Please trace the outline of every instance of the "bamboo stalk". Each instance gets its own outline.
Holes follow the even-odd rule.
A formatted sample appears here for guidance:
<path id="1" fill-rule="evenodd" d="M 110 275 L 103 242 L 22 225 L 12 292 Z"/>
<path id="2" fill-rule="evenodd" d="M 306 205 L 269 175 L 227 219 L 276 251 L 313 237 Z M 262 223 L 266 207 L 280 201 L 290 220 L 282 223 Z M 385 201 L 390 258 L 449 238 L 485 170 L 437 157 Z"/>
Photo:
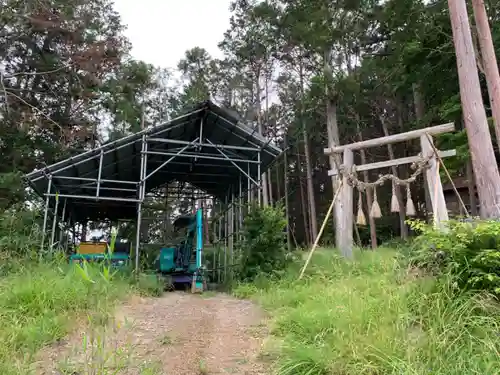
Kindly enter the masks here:
<path id="1" fill-rule="evenodd" d="M 340 180 L 340 182 L 334 196 L 321 227 L 319 232 L 316 237 L 315 241 L 309 253 L 305 263 L 302 269 L 298 279 L 300 280 L 302 278 L 305 271 L 316 248 L 325 228 L 327 222 L 330 216 L 335 203 L 338 197 L 343 184 L 343 180 Z"/>
<path id="2" fill-rule="evenodd" d="M 428 133 L 426 133 L 426 137 L 428 138 L 436 157 L 443 168 L 458 199 L 467 217 L 469 217 L 469 214 L 465 204 L 462 199 L 461 195 L 460 195 L 452 178 L 450 174 L 441 157 L 439 152 L 436 147 L 432 141 L 432 139 Z"/>

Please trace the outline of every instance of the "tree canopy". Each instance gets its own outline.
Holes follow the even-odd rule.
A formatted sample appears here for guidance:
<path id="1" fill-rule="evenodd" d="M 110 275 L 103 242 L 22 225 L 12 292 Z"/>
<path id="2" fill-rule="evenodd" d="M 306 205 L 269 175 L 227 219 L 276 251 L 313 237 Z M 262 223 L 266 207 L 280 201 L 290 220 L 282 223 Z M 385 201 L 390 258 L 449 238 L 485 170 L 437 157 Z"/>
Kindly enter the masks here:
<path id="1" fill-rule="evenodd" d="M 329 141 L 328 124 L 334 124 L 332 137 L 342 144 L 449 122 L 462 123 L 459 83 L 448 8 L 444 1 L 396 0 L 265 0 L 234 0 L 231 4 L 230 26 L 219 45 L 224 54 L 222 59 L 213 58 L 202 46 L 187 46 L 185 55 L 172 72 L 135 59 L 130 54 L 130 43 L 124 35 L 124 27 L 110 0 L 40 0 L 36 1 L 0 0 L 1 31 L 0 36 L 0 150 L 3 160 L 0 170 L 0 207 L 6 208 L 22 200 L 24 191 L 18 184 L 20 174 L 140 129 L 142 117 L 147 125 L 171 118 L 192 104 L 209 98 L 240 113 L 249 124 L 287 149 L 287 163 L 280 162 L 263 177 L 265 201 L 273 204 L 289 197 L 289 222 L 298 243 L 309 243 L 317 231 L 317 222 L 324 216 L 333 194 L 328 159 L 323 152 Z M 440 145 L 457 148 L 458 156 L 445 161 L 453 176 L 472 179 L 466 136 L 460 132 L 438 138 Z M 500 27 L 497 1 L 486 2 L 495 46 L 500 44 Z M 405 226 L 389 213 L 378 222 L 378 237 L 387 236 Z M 389 149 L 381 147 L 355 157 L 355 162 L 386 160 Z M 422 181 L 412 186 L 419 214 L 425 215 L 426 198 Z M 409 156 L 420 152 L 416 144 L 393 146 L 393 157 Z M 481 72 L 483 98 L 489 115 L 488 92 Z M 360 227 L 359 240 L 368 241 L 368 231 Z M 411 171 L 401 166 L 397 172 L 406 177 Z M 380 205 L 388 207 L 390 199 L 383 198 Z M 373 180 L 380 171 L 375 171 L 366 177 Z M 176 75 L 182 77 L 180 86 L 175 80 Z M 477 34 L 473 27 L 473 40 L 477 41 Z M 469 204 L 474 207 L 472 195 Z"/>

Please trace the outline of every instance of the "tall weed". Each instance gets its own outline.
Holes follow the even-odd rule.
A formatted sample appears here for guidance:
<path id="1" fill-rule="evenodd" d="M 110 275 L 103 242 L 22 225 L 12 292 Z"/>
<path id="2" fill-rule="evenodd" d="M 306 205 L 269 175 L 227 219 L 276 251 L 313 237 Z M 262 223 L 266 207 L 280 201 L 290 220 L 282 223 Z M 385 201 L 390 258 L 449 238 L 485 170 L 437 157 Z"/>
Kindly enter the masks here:
<path id="1" fill-rule="evenodd" d="M 0 256 L 2 261 L 0 267 L 0 273 L 9 263 L 9 258 L 22 256 L 23 257 L 34 255 L 33 249 L 39 249 L 41 236 L 40 228 L 37 222 L 40 217 L 39 212 L 35 211 L 10 209 L 5 211 L 0 214 Z"/>
<path id="2" fill-rule="evenodd" d="M 91 267 L 87 270 L 92 276 L 93 283 L 84 279 L 78 268 L 64 264 L 55 263 L 33 263 L 27 265 L 17 272 L 0 279 L 0 343 L 0 373 L 6 375 L 27 373 L 29 364 L 33 362 L 35 353 L 45 345 L 63 338 L 72 326 L 77 315 L 83 312 L 92 312 L 96 315 L 110 310 L 117 299 L 124 296 L 130 289 L 128 280 L 121 278 L 105 281 L 100 275 L 98 271 Z"/>
<path id="3" fill-rule="evenodd" d="M 111 265 L 111 259 L 107 257 L 98 265 L 80 264 L 69 265 L 65 254 L 58 252 L 45 253 L 38 251 L 40 245 L 39 218 L 35 211 L 13 210 L 0 214 L 0 375 L 22 375 L 35 373 L 33 366 L 37 353 L 44 346 L 62 339 L 77 324 L 77 319 L 86 318 L 89 330 L 83 344 L 90 349 L 85 351 L 88 356 L 84 368 L 69 372 L 85 375 L 108 375 L 116 372 L 108 370 L 110 351 L 116 354 L 117 350 L 109 348 L 108 338 L 114 303 L 132 293 L 158 296 L 163 292 L 164 282 L 154 275 L 147 276 L 133 273 L 131 269 L 116 270 Z M 113 254 L 116 238 L 116 232 L 112 232 L 109 255 Z"/>

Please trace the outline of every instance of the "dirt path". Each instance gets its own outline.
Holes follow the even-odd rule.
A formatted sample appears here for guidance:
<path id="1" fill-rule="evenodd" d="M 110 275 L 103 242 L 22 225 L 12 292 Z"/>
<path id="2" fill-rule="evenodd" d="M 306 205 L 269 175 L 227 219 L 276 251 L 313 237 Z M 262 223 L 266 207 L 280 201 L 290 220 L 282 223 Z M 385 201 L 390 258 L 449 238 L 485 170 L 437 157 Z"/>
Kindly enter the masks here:
<path id="1" fill-rule="evenodd" d="M 183 293 L 169 293 L 160 298 L 134 298 L 117 311 L 116 320 L 106 332 L 102 329 L 94 333 L 94 345 L 85 346 L 83 338 L 90 337 L 89 332 L 76 334 L 57 347 L 53 347 L 43 354 L 44 360 L 38 364 L 37 374 L 43 375 L 62 374 L 82 375 L 95 374 L 146 375 L 210 375 L 215 374 L 262 375 L 267 374 L 264 366 L 258 359 L 262 341 L 266 334 L 263 314 L 255 305 L 248 301 L 238 300 L 222 294 L 208 297 Z M 96 372 L 95 368 L 103 356 L 107 371 Z M 94 363 L 90 368 L 85 363 Z"/>

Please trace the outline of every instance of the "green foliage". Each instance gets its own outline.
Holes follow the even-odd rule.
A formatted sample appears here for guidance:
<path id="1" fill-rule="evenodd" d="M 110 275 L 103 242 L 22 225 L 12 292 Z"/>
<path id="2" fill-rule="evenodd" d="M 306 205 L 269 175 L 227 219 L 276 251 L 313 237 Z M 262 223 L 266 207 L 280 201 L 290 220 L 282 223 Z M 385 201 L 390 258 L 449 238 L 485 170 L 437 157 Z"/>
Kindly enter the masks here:
<path id="1" fill-rule="evenodd" d="M 444 161 L 449 172 L 453 176 L 460 176 L 463 172 L 463 167 L 470 159 L 470 154 L 467 135 L 465 128 L 455 132 L 440 135 L 438 139 L 438 149 L 456 149 L 457 155 L 453 157 L 445 159 Z M 494 126 L 494 122 L 492 118 L 488 118 L 488 122 L 490 130 L 490 134 L 495 150 L 497 144 Z M 445 181 L 449 180 L 444 171 L 441 171 L 441 178 Z"/>
<path id="2" fill-rule="evenodd" d="M 258 289 L 254 284 L 250 283 L 241 283 L 236 286 L 232 291 L 233 295 L 238 298 L 245 299 L 249 298 L 255 295 L 258 291 Z"/>
<path id="3" fill-rule="evenodd" d="M 116 231 L 112 235 L 110 250 L 110 254 L 105 257 L 104 261 L 96 265 L 89 266 L 88 262 L 84 261 L 80 264 L 75 264 L 75 268 L 82 279 L 88 283 L 93 284 L 99 281 L 95 279 L 95 275 L 103 282 L 109 284 L 114 280 L 118 278 L 130 284 L 138 294 L 146 296 L 153 296 L 157 297 L 162 295 L 165 289 L 166 281 L 156 273 L 150 273 L 142 272 L 137 274 L 133 272 L 131 268 L 127 269 L 114 270 L 111 263 L 107 257 L 112 254 L 114 246 L 113 245 L 116 238 Z M 92 272 L 96 274 L 92 277 Z"/>
<path id="4" fill-rule="evenodd" d="M 303 262 L 291 264 L 282 279 L 272 281 L 264 288 L 244 284 L 234 290 L 240 296 L 252 296 L 270 312 L 272 336 L 264 350 L 268 357 L 275 360 L 277 375 L 320 375 L 341 374 L 345 375 L 376 374 L 398 375 L 402 374 L 423 375 L 434 374 L 449 375 L 494 373 L 493 367 L 498 359 L 500 344 L 497 339 L 500 311 L 490 300 L 483 298 L 455 297 L 448 289 L 449 282 L 441 283 L 431 278 L 416 278 L 401 265 L 398 252 L 381 248 L 376 252 L 356 252 L 354 262 L 347 262 L 330 249 L 319 250 L 313 257 L 304 279 L 296 280 Z"/>
<path id="5" fill-rule="evenodd" d="M 157 266 L 157 261 L 159 257 L 160 250 L 163 245 L 159 244 L 142 244 L 141 246 L 140 265 L 140 269 L 145 270 L 155 270 Z M 134 259 L 136 254 L 133 254 Z"/>
<path id="6" fill-rule="evenodd" d="M 500 296 L 500 221 L 476 221 L 450 222 L 446 232 L 436 230 L 432 227 L 419 221 L 413 221 L 410 226 L 421 234 L 413 242 L 412 249 L 412 264 L 435 274 L 445 274 L 451 277 L 455 286 L 462 290 L 485 291 Z"/>
<path id="7" fill-rule="evenodd" d="M 283 209 L 280 207 L 275 208 L 270 206 L 260 207 L 255 205 L 251 209 L 244 222 L 243 231 L 244 240 L 242 244 L 242 254 L 238 276 L 243 280 L 252 280 L 260 274 L 266 274 L 270 275 L 284 269 L 286 265 L 286 259 L 285 232 L 286 221 L 284 217 Z"/>
<path id="8" fill-rule="evenodd" d="M 41 232 L 37 222 L 39 215 L 37 211 L 9 209 L 0 214 L 0 257 L 7 258 L 20 256 L 24 257 L 34 255 L 34 249 L 38 249 L 40 245 L 40 238 Z M 9 266 L 9 262 L 2 262 L 0 265 L 0 270 L 5 267 Z"/>
<path id="9" fill-rule="evenodd" d="M 104 107 L 112 114 L 112 122 L 109 132 L 109 139 L 114 140 L 122 137 L 126 135 L 140 131 L 143 120 L 148 123 L 164 120 L 165 118 L 159 113 L 164 111 L 165 102 L 169 99 L 170 93 L 164 86 L 159 77 L 167 73 L 141 61 L 137 61 L 129 58 L 128 60 L 123 62 L 117 75 L 106 83 L 102 90 L 108 94 L 104 103 Z"/>
<path id="10" fill-rule="evenodd" d="M 4 97 L 0 111 L 2 122 L 0 126 L 0 151 L 7 161 L 0 167 L 1 173 L 21 170 L 26 173 L 42 162 L 50 163 L 62 155 L 71 153 L 70 149 L 87 147 L 96 141 L 97 135 L 94 128 L 99 123 L 98 114 L 102 114 L 105 91 L 105 82 L 119 72 L 122 58 L 127 54 L 130 46 L 123 34 L 123 26 L 117 13 L 109 0 L 92 0 L 88 2 L 51 0 L 25 4 L 26 22 L 19 23 L 15 15 L 19 2 L 12 0 L 3 1 L 0 16 L 3 23 L 9 30 L 9 34 L 1 34 L 0 39 L 3 65 L 2 82 Z M 24 40 L 13 47 L 11 40 Z M 36 54 L 32 51 L 36 43 Z M 44 91 L 44 95 L 34 94 Z M 78 102 L 78 110 L 73 106 Z"/>
<path id="11" fill-rule="evenodd" d="M 16 203 L 21 202 L 25 194 L 24 190 L 24 186 L 22 182 L 22 175 L 17 171 L 13 172 L 7 173 L 0 173 L 0 210 L 4 210 Z"/>
<path id="12" fill-rule="evenodd" d="M 152 296 L 157 297 L 162 295 L 165 289 L 166 285 L 166 280 L 162 277 L 155 273 L 142 273 L 138 275 L 133 284 L 139 293 L 140 294 L 146 296 Z"/>

